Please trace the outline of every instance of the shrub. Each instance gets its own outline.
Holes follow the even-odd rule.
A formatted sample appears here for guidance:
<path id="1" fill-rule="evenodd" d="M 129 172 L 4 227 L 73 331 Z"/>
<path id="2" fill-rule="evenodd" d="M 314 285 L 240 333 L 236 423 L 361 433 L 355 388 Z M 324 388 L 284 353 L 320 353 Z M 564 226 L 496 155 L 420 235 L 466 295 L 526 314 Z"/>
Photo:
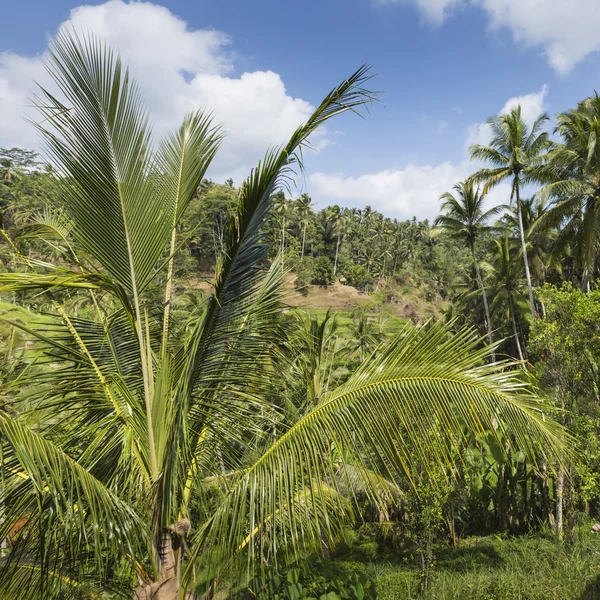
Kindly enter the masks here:
<path id="1" fill-rule="evenodd" d="M 374 281 L 374 278 L 363 265 L 356 264 L 349 267 L 345 272 L 345 274 L 348 284 L 361 290 L 366 290 L 368 286 L 373 285 Z"/>
<path id="2" fill-rule="evenodd" d="M 324 286 L 332 284 L 334 282 L 333 265 L 330 259 L 325 256 L 321 256 L 314 259 L 311 277 L 311 284 Z"/>
<path id="3" fill-rule="evenodd" d="M 238 598 L 252 598 L 258 600 L 361 600 L 376 599 L 376 593 L 374 583 L 360 573 L 346 571 L 317 555 L 313 554 L 299 565 L 294 565 L 278 571 L 274 569 L 267 570 L 260 576 L 254 578 L 250 583 L 247 590 Z"/>
<path id="4" fill-rule="evenodd" d="M 312 274 L 313 270 L 312 266 L 312 262 L 309 258 L 305 258 L 299 262 L 295 270 L 296 270 L 297 277 L 294 284 L 295 289 L 300 292 L 303 296 L 307 296 L 309 292 L 309 288 L 308 285 L 312 278 Z"/>

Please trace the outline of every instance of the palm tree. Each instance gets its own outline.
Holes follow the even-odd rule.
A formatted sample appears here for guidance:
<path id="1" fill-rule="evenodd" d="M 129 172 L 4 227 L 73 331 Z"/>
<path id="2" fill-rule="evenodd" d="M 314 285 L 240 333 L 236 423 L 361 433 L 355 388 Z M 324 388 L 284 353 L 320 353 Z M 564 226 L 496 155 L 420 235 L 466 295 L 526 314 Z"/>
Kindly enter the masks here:
<path id="1" fill-rule="evenodd" d="M 337 204 L 328 209 L 327 214 L 327 219 L 332 230 L 336 237 L 336 246 L 333 271 L 334 278 L 336 276 L 338 265 L 339 252 L 342 238 L 345 232 L 348 220 L 344 211 Z"/>
<path id="2" fill-rule="evenodd" d="M 600 226 L 600 147 L 597 142 L 600 131 L 600 97 L 597 93 L 593 96 L 577 104 L 577 108 L 558 115 L 555 131 L 561 135 L 563 143 L 555 144 L 549 155 L 548 164 L 538 168 L 536 174 L 538 178 L 547 184 L 539 193 L 540 198 L 552 198 L 554 202 L 552 206 L 540 221 L 539 226 L 546 229 L 562 227 L 555 243 L 558 253 L 570 244 L 574 248 L 577 261 L 581 269 L 581 286 L 583 291 L 589 291 L 590 287 L 589 279 L 593 274 L 599 251 L 598 231 Z"/>
<path id="3" fill-rule="evenodd" d="M 552 250 L 556 241 L 557 233 L 554 229 L 547 226 L 548 201 L 537 193 L 533 198 L 521 200 L 522 215 L 527 249 L 533 281 L 536 286 L 540 286 L 544 284 L 549 269 L 554 268 L 560 271 L 560 264 Z M 514 207 L 512 207 L 503 217 L 500 225 L 507 228 L 510 236 L 518 236 L 519 226 L 518 215 Z"/>
<path id="4" fill-rule="evenodd" d="M 490 285 L 492 298 L 491 305 L 492 312 L 504 318 L 508 315 L 511 322 L 513 333 L 513 339 L 521 362 L 524 366 L 524 356 L 519 337 L 516 318 L 521 307 L 526 306 L 526 299 L 520 290 L 522 281 L 518 264 L 515 258 L 515 253 L 511 247 L 510 237 L 506 236 L 499 240 L 493 240 L 493 247 L 494 253 L 492 257 L 493 272 Z"/>
<path id="5" fill-rule="evenodd" d="M 377 346 L 382 337 L 380 333 L 376 331 L 376 327 L 369 319 L 367 314 L 363 311 L 361 311 L 351 326 L 351 330 L 355 347 L 358 352 L 359 363 L 363 363 L 367 357 L 367 354 Z"/>
<path id="6" fill-rule="evenodd" d="M 279 191 L 274 194 L 273 201 L 273 212 L 279 217 L 281 224 L 280 250 L 281 262 L 281 269 L 284 270 L 284 264 L 286 240 L 287 218 L 289 210 L 289 203 L 283 191 Z"/>
<path id="7" fill-rule="evenodd" d="M 493 348 L 492 328 L 487 296 L 476 255 L 476 242 L 481 233 L 487 229 L 487 221 L 504 209 L 504 206 L 496 206 L 484 212 L 485 194 L 480 192 L 472 181 L 468 180 L 454 185 L 455 195 L 449 192 L 445 193 L 440 197 L 443 202 L 441 209 L 443 213 L 437 217 L 434 226 L 448 231 L 451 236 L 465 244 L 470 251 L 477 279 L 483 302 L 489 345 Z M 492 361 L 496 361 L 492 350 Z"/>
<path id="8" fill-rule="evenodd" d="M 302 226 L 301 260 L 304 258 L 307 226 L 309 222 L 312 209 L 312 201 L 308 194 L 302 194 L 298 200 L 297 208 L 299 219 Z"/>
<path id="9" fill-rule="evenodd" d="M 489 146 L 475 145 L 470 147 L 471 159 L 484 161 L 494 166 L 490 168 L 483 168 L 473 175 L 473 180 L 477 182 L 485 182 L 484 193 L 488 192 L 491 188 L 505 180 L 511 180 L 511 203 L 514 198 L 516 203 L 522 251 L 529 296 L 530 311 L 533 321 L 536 316 L 532 285 L 522 216 L 520 192 L 521 184 L 535 181 L 538 167 L 546 161 L 550 143 L 547 132 L 541 131 L 548 118 L 545 113 L 537 117 L 530 129 L 523 119 L 520 105 L 506 114 L 497 116 L 488 120 L 488 124 L 492 131 L 492 139 Z"/>
<path id="10" fill-rule="evenodd" d="M 382 266 L 380 274 L 380 279 L 385 279 L 386 262 L 391 256 L 390 247 L 392 238 L 391 237 L 392 232 L 390 219 L 385 219 L 381 218 L 376 221 L 374 228 L 374 233 L 373 240 L 376 246 L 377 251 L 382 261 Z"/>
<path id="11" fill-rule="evenodd" d="M 270 399 L 272 355 L 279 332 L 281 274 L 276 262 L 269 270 L 267 237 L 273 194 L 298 159 L 298 152 L 317 128 L 335 115 L 360 108 L 373 97 L 363 86 L 368 74 L 363 67 L 333 90 L 283 147 L 270 151 L 242 185 L 209 298 L 196 320 L 176 338 L 169 323 L 170 283 L 164 285 L 164 305 L 157 304 L 148 288 L 178 255 L 171 252 L 172 231 L 196 191 L 219 144 L 221 134 L 202 113 L 194 113 L 156 149 L 137 88 L 117 57 L 98 40 L 62 32 L 52 45 L 49 66 L 64 100 L 44 91 L 36 102 L 42 117 L 40 127 L 50 156 L 62 175 L 64 207 L 70 221 L 73 261 L 56 264 L 29 263 L 27 272 L 0 273 L 1 291 L 34 290 L 47 293 L 55 313 L 32 326 L 10 321 L 35 339 L 38 358 L 10 390 L 13 401 L 0 407 L 3 479 L 0 539 L 10 539 L 10 549 L 0 566 L 0 596 L 21 599 L 98 597 L 108 591 L 120 597 L 148 598 L 169 600 L 192 595 L 184 589 L 201 585 L 195 574 L 202 572 L 214 593 L 219 574 L 274 560 L 286 550 L 297 556 L 306 549 L 333 543 L 348 512 L 345 500 L 335 491 L 336 461 L 331 450 L 349 451 L 368 468 L 368 457 L 379 457 L 390 476 L 408 474 L 431 453 L 445 466 L 466 429 L 480 430 L 502 421 L 514 430 L 516 442 L 527 455 L 558 448 L 560 429 L 540 415 L 541 402 L 513 371 L 483 365 L 487 352 L 469 330 L 454 334 L 442 323 L 404 330 L 398 338 L 383 346 L 342 385 L 328 391 L 290 427 L 271 432 L 277 414 Z M 59 290 L 90 295 L 94 308 L 89 318 L 74 318 L 56 298 Z M 443 423 L 443 429 L 426 427 L 432 421 Z"/>

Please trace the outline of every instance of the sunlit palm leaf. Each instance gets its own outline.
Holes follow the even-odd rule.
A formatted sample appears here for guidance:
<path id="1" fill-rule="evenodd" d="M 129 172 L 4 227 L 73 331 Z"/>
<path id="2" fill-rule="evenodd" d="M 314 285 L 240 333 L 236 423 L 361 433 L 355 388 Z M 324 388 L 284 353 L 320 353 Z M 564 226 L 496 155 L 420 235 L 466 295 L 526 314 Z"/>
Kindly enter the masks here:
<path id="1" fill-rule="evenodd" d="M 510 428 L 521 449 L 530 456 L 557 448 L 561 439 L 560 428 L 544 420 L 540 411 L 542 406 L 515 370 L 497 370 L 503 365 L 483 366 L 488 350 L 476 350 L 478 342 L 469 331 L 451 336 L 447 325 L 438 324 L 406 331 L 399 339 L 368 362 L 345 384 L 333 392 L 282 436 L 249 468 L 242 474 L 196 542 L 221 549 L 223 560 L 237 553 L 243 540 L 260 524 L 254 543 L 248 546 L 251 553 L 276 555 L 281 549 L 281 539 L 267 523 L 278 507 L 286 503 L 311 482 L 316 508 L 320 506 L 318 481 L 334 483 L 335 466 L 330 449 L 348 447 L 358 456 L 373 452 L 378 458 L 380 467 L 393 478 L 408 475 L 419 466 L 437 462 L 444 467 L 454 462 L 456 446 L 466 442 L 465 427 L 471 431 L 494 430 L 496 423 L 502 422 Z M 309 523 L 289 523 L 290 539 L 296 544 L 319 545 L 323 536 L 327 537 L 327 514 L 316 515 Z"/>

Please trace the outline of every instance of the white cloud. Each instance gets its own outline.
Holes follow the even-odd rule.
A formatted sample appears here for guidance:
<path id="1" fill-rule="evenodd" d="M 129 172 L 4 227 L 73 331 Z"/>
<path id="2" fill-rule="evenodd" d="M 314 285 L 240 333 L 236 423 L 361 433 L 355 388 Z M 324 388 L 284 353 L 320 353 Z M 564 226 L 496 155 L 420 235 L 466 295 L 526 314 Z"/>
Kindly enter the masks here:
<path id="1" fill-rule="evenodd" d="M 529 46 L 542 46 L 546 57 L 552 68 L 560 74 L 567 74 L 574 65 L 590 53 L 600 50 L 600 38 L 597 33 L 600 26 L 600 3 L 596 0 L 472 0 L 485 10 L 493 28 L 509 27 L 516 42 Z"/>
<path id="2" fill-rule="evenodd" d="M 470 176 L 480 166 L 468 159 L 468 147 L 472 144 L 488 144 L 491 137 L 489 127 L 484 123 L 476 123 L 467 128 L 464 149 L 464 157 L 459 163 L 450 161 L 435 165 L 416 165 L 411 163 L 404 167 L 387 169 L 374 173 L 357 176 L 345 176 L 339 173 L 330 174 L 319 172 L 312 174 L 309 178 L 310 193 L 331 203 L 336 203 L 348 206 L 361 206 L 370 205 L 384 214 L 402 219 L 415 217 L 433 219 L 439 212 L 440 203 L 439 198 L 444 192 L 451 191 L 454 185 Z M 544 104 L 548 89 L 544 84 L 540 91 L 509 98 L 498 113 L 503 115 L 520 104 L 523 117 L 530 125 L 538 115 L 544 111 Z M 508 203 L 510 195 L 510 185 L 501 183 L 488 194 L 488 206 Z"/>
<path id="3" fill-rule="evenodd" d="M 112 0 L 99 6 L 82 6 L 72 10 L 69 18 L 59 29 L 74 28 L 78 31 L 96 33 L 118 49 L 137 81 L 150 110 L 158 134 L 177 126 L 184 114 L 191 109 L 202 108 L 214 111 L 216 121 L 222 123 L 228 135 L 214 165 L 212 174 L 218 181 L 231 175 L 238 184 L 269 146 L 282 142 L 314 110 L 310 103 L 289 95 L 280 76 L 272 71 L 259 71 L 244 73 L 238 77 L 231 76 L 235 57 L 230 50 L 231 40 L 225 33 L 214 30 L 194 30 L 164 7 L 144 2 L 125 3 L 121 0 Z M 38 146 L 34 129 L 20 117 L 33 116 L 27 105 L 34 89 L 33 80 L 49 84 L 42 63 L 44 56 L 26 57 L 5 53 L 0 55 L 0 145 Z M 320 150 L 329 142 L 322 136 L 315 141 L 315 147 Z"/>
<path id="4" fill-rule="evenodd" d="M 498 114 L 505 114 L 520 105 L 522 116 L 526 123 L 531 126 L 536 118 L 546 110 L 545 101 L 548 91 L 547 85 L 543 85 L 539 92 L 531 93 L 520 96 L 511 97 L 504 105 Z M 472 144 L 488 145 L 491 139 L 491 131 L 489 127 L 486 123 L 476 123 L 469 126 L 465 148 L 466 151 Z"/>
<path id="5" fill-rule="evenodd" d="M 447 130 L 449 125 L 447 121 L 442 120 L 438 122 L 436 129 L 436 135 L 443 135 Z"/>
<path id="6" fill-rule="evenodd" d="M 385 170 L 356 177 L 318 172 L 309 176 L 309 189 L 312 196 L 325 198 L 330 202 L 352 207 L 370 205 L 387 216 L 406 220 L 415 216 L 420 219 L 433 219 L 439 212 L 440 203 L 439 199 L 442 194 L 451 190 L 457 182 L 463 180 L 473 173 L 473 164 L 466 160 L 457 163 L 447 162 L 437 165 L 418 165 L 410 164 L 405 167 Z M 488 206 L 507 203 L 509 197 L 510 189 L 508 185 L 500 184 L 488 196 Z"/>
<path id="7" fill-rule="evenodd" d="M 544 55 L 553 69 L 561 75 L 565 75 L 581 60 L 589 54 L 600 50 L 600 38 L 597 33 L 600 28 L 600 2 L 596 0 L 374 0 L 375 5 L 401 4 L 413 3 L 427 21 L 439 26 L 458 9 L 468 6 L 482 8 L 492 29 L 508 28 L 512 33 L 515 42 L 527 47 L 542 47 Z"/>
<path id="8" fill-rule="evenodd" d="M 414 3 L 428 22 L 435 25 L 441 25 L 445 19 L 453 13 L 457 9 L 465 5 L 467 0 L 375 0 L 375 5 L 403 4 Z"/>
<path id="9" fill-rule="evenodd" d="M 442 193 L 451 189 L 454 184 L 468 174 L 466 165 L 455 165 L 449 161 L 435 166 L 410 164 L 403 168 L 390 169 L 371 174 L 366 174 L 356 177 L 345 177 L 340 174 L 327 174 L 318 172 L 309 176 L 309 187 L 311 194 L 317 197 L 324 197 L 333 202 L 349 206 L 362 206 L 369 205 L 389 216 L 393 216 L 404 219 L 414 216 L 421 218 L 431 218 L 437 214 L 439 207 L 438 199 Z"/>

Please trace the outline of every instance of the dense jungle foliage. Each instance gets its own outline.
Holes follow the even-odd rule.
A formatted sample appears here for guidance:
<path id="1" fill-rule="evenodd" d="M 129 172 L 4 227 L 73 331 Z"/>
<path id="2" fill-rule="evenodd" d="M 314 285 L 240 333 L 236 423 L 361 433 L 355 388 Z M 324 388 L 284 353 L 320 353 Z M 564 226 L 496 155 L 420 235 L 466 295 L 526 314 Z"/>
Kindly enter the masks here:
<path id="1" fill-rule="evenodd" d="M 474 175 L 443 195 L 435 222 L 392 219 L 370 208 L 318 207 L 318 199 L 282 191 L 310 135 L 326 120 L 374 101 L 364 67 L 336 87 L 285 146 L 271 150 L 243 183 L 216 183 L 205 177 L 223 136 L 207 114 L 189 113 L 178 130 L 153 141 L 141 97 L 115 55 L 99 41 L 62 36 L 55 40 L 49 66 L 64 101 L 45 91 L 37 101 L 47 160 L 26 149 L 0 149 L 0 438 L 1 442 L 0 587 L 1 598 L 250 598 L 273 599 L 457 598 L 488 599 L 596 598 L 600 592 L 600 535 L 591 528 L 600 515 L 600 291 L 595 290 L 599 267 L 600 97 L 594 95 L 551 121 L 546 114 L 527 125 L 518 108 L 490 120 L 491 145 L 471 147 Z M 504 206 L 488 204 L 488 191 L 505 180 L 512 190 Z M 327 300 L 332 289 L 344 303 L 336 307 Z"/>

